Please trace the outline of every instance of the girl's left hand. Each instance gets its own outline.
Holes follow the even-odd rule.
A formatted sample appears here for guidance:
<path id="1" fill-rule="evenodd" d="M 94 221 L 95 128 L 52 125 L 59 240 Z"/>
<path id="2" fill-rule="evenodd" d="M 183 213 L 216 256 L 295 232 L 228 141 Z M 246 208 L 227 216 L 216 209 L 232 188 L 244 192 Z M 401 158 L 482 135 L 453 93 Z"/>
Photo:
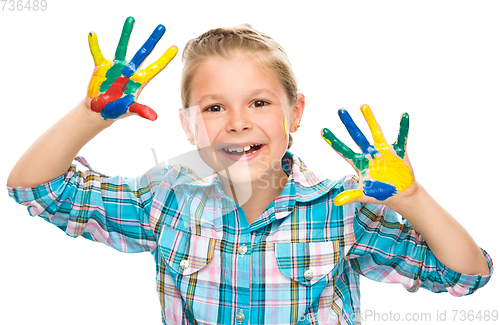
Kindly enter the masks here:
<path id="1" fill-rule="evenodd" d="M 322 130 L 322 136 L 326 142 L 346 160 L 351 164 L 358 174 L 359 180 L 359 189 L 345 191 L 336 196 L 333 203 L 338 206 L 354 202 L 373 203 L 387 205 L 395 201 L 412 197 L 416 192 L 416 186 L 414 179 L 414 174 L 406 152 L 406 148 L 409 126 L 409 117 L 406 112 L 401 117 L 399 134 L 396 142 L 391 145 L 387 143 L 368 105 L 362 105 L 361 110 L 370 128 L 374 141 L 374 146 L 370 144 L 345 109 L 339 109 L 339 116 L 352 138 L 361 149 L 362 153 L 355 153 L 335 136 L 327 127 Z"/>

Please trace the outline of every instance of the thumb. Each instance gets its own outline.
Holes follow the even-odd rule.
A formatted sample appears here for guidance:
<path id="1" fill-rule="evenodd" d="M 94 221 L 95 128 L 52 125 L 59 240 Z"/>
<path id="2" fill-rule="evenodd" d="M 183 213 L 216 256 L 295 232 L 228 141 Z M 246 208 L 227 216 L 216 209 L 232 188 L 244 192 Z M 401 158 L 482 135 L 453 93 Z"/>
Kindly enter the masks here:
<path id="1" fill-rule="evenodd" d="M 340 206 L 351 202 L 363 196 L 364 194 L 362 190 L 360 189 L 356 189 L 352 190 L 347 190 L 342 192 L 335 197 L 334 202 L 335 206 Z"/>
<path id="2" fill-rule="evenodd" d="M 130 105 L 129 110 L 130 113 L 135 113 L 144 118 L 149 120 L 154 121 L 157 119 L 157 115 L 155 111 L 153 109 L 146 105 L 140 104 L 135 102 Z"/>

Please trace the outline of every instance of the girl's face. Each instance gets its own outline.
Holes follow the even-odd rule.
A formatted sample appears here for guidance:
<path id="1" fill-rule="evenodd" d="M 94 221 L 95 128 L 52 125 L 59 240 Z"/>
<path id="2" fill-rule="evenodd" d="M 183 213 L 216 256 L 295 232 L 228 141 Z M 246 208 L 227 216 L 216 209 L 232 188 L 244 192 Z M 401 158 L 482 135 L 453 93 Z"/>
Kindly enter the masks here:
<path id="1" fill-rule="evenodd" d="M 290 106 L 285 90 L 279 81 L 275 72 L 265 67 L 249 55 L 241 54 L 230 60 L 214 57 L 206 60 L 198 67 L 191 84 L 189 128 L 185 128 L 192 140 L 197 146 L 201 156 L 206 163 L 219 172 L 229 171 L 228 177 L 234 182 L 253 182 L 259 179 L 266 179 L 282 173 L 280 162 L 287 148 L 290 125 L 294 132 L 303 111 L 303 96 L 294 107 Z"/>

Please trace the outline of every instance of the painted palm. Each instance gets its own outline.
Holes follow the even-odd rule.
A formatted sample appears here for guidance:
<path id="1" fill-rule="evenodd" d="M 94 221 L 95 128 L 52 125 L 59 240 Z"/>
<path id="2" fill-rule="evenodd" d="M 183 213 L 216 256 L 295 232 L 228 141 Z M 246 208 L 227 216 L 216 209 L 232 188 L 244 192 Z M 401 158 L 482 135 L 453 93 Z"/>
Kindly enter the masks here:
<path id="1" fill-rule="evenodd" d="M 348 112 L 343 109 L 339 110 L 339 116 L 352 138 L 363 153 L 356 153 L 342 142 L 327 128 L 322 129 L 322 136 L 328 144 L 353 166 L 360 177 L 359 189 L 343 191 L 334 200 L 334 205 L 342 205 L 366 196 L 377 200 L 362 200 L 366 201 L 384 201 L 393 196 L 404 191 L 413 184 L 413 172 L 406 153 L 406 145 L 409 128 L 409 117 L 406 112 L 401 117 L 399 134 L 397 140 L 391 146 L 387 143 L 378 124 L 373 116 L 369 106 L 363 104 L 361 110 L 370 128 L 374 142 L 372 146 L 352 119 Z"/>
<path id="2" fill-rule="evenodd" d="M 135 20 L 130 16 L 125 21 L 120 39 L 115 53 L 115 57 L 113 61 L 105 59 L 99 47 L 96 33 L 89 33 L 88 38 L 90 50 L 94 60 L 95 68 L 89 85 L 87 94 L 91 101 L 91 110 L 101 114 L 104 119 L 117 119 L 128 112 L 137 114 L 144 118 L 155 121 L 157 117 L 156 112 L 149 107 L 136 102 L 137 97 L 146 84 L 163 69 L 175 56 L 178 50 L 176 46 L 171 47 L 155 62 L 143 69 L 138 70 L 144 61 L 154 48 L 165 32 L 165 27 L 159 24 L 151 35 L 130 61 L 126 61 L 127 48 Z"/>

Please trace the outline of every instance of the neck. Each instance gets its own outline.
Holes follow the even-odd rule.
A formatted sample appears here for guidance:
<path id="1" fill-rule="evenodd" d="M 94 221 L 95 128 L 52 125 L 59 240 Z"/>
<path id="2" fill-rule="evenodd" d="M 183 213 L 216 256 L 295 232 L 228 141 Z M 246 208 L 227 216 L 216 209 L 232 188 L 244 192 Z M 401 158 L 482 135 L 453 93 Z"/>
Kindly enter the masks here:
<path id="1" fill-rule="evenodd" d="M 276 173 L 264 175 L 255 181 L 248 183 L 235 183 L 225 177 L 221 177 L 224 192 L 230 197 L 245 211 L 249 224 L 251 224 L 269 205 L 273 201 L 280 195 L 288 179 L 288 175 L 280 168 Z"/>

